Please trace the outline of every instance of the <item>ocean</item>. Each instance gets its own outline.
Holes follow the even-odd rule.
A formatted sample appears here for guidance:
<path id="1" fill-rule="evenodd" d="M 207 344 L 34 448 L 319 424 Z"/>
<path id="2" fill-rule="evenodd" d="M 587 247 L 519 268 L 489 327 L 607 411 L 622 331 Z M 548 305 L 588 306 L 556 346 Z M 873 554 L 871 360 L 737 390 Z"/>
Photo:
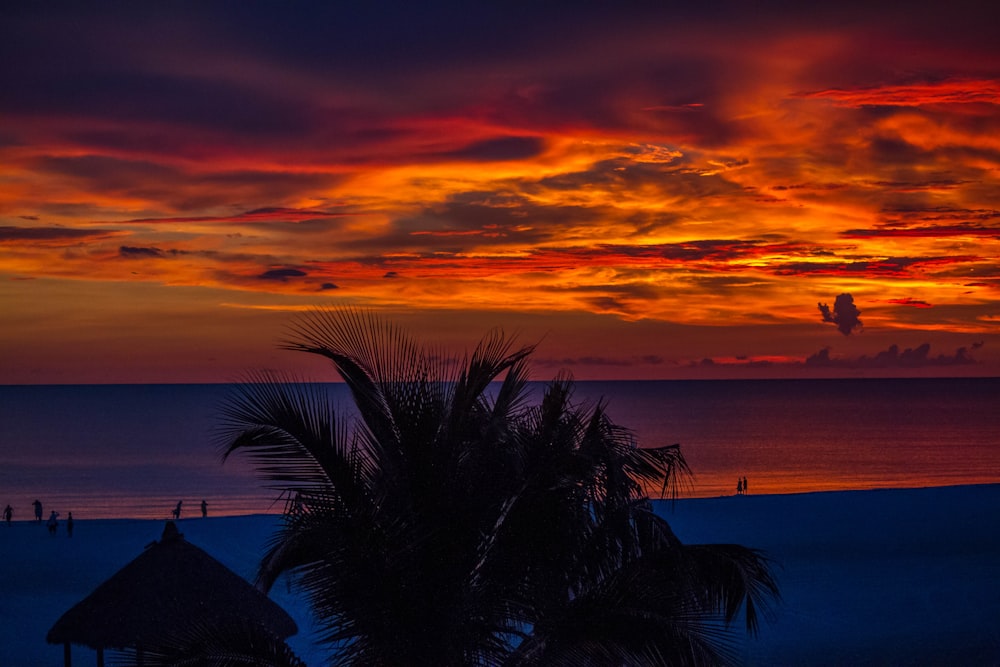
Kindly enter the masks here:
<path id="1" fill-rule="evenodd" d="M 738 478 L 747 478 L 749 494 L 1000 483 L 1000 378 L 927 379 L 760 380 L 577 382 L 575 398 L 582 403 L 604 400 L 614 421 L 633 430 L 640 447 L 679 443 L 693 473 L 682 493 L 689 498 L 734 495 Z M 281 511 L 285 499 L 258 479 L 249 463 L 238 455 L 223 464 L 214 435 L 220 402 L 233 391 L 232 385 L 53 385 L 49 386 L 0 386 L 0 506 L 12 505 L 15 521 L 33 517 L 32 501 L 41 501 L 46 518 L 51 510 L 78 518 L 167 518 L 179 500 L 183 502 L 182 517 L 197 516 L 203 499 L 210 515 L 239 515 Z M 348 395 L 343 385 L 325 385 L 333 401 L 348 409 Z"/>

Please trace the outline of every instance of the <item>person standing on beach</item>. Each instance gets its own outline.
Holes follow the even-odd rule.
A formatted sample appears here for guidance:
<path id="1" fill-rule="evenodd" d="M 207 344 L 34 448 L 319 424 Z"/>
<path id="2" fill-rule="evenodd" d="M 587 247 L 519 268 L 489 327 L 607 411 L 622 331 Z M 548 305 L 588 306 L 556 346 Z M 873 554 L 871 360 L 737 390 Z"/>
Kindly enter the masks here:
<path id="1" fill-rule="evenodd" d="M 58 523 L 58 519 L 59 513 L 53 510 L 50 514 L 47 523 L 48 530 L 51 535 L 55 535 L 57 531 Z"/>
<path id="2" fill-rule="evenodd" d="M 742 495 L 744 490 L 742 478 L 738 478 L 737 487 L 737 495 Z"/>
<path id="3" fill-rule="evenodd" d="M 66 528 L 68 537 L 73 537 L 73 528 L 74 522 L 72 512 L 69 512 L 66 522 Z"/>
<path id="4" fill-rule="evenodd" d="M 747 484 L 747 478 L 743 476 L 742 483 L 742 491 L 744 495 L 747 494 L 748 485 Z"/>
<path id="5" fill-rule="evenodd" d="M 207 502 L 203 499 L 201 502 L 201 513 L 203 518 L 207 517 Z"/>
<path id="6" fill-rule="evenodd" d="M 172 514 L 175 520 L 179 518 L 181 513 L 182 501 L 178 501 L 176 507 L 172 510 Z"/>
<path id="7" fill-rule="evenodd" d="M 11 524 L 13 511 L 12 507 L 8 504 L 5 508 L 3 512 L 3 518 L 8 526 L 12 525 Z"/>
<path id="8" fill-rule="evenodd" d="M 36 522 L 40 523 L 42 520 L 43 511 L 41 502 L 36 499 L 33 503 Z"/>

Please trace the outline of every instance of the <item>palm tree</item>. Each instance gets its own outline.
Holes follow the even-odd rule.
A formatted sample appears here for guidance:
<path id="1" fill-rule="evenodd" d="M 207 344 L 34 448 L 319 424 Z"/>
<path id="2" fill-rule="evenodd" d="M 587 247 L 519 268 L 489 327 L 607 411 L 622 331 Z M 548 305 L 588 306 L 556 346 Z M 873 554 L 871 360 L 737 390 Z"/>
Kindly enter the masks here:
<path id="1" fill-rule="evenodd" d="M 539 404 L 529 402 L 527 361 L 533 350 L 497 332 L 489 333 L 467 359 L 451 359 L 417 343 L 399 328 L 365 312 L 321 309 L 296 320 L 283 347 L 328 357 L 350 391 L 356 414 L 349 420 L 330 405 L 321 388 L 265 372 L 252 378 L 224 404 L 220 435 L 226 456 L 243 451 L 273 487 L 296 497 L 260 564 L 258 582 L 265 590 L 288 573 L 308 598 L 334 665 L 527 665 L 715 664 L 733 661 L 734 623 L 741 616 L 751 634 L 758 630 L 758 614 L 779 596 L 764 555 L 739 545 L 684 546 L 652 508 L 646 489 L 674 498 L 688 469 L 678 445 L 639 449 L 628 431 L 612 423 L 602 405 L 576 405 L 571 378 L 562 375 L 547 385 Z"/>

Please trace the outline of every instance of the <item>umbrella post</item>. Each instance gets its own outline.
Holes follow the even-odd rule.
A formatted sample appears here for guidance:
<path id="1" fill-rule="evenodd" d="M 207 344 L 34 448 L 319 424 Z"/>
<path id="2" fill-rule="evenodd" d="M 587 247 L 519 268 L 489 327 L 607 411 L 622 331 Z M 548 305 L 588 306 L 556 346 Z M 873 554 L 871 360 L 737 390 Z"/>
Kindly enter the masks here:
<path id="1" fill-rule="evenodd" d="M 71 653 L 71 642 L 64 642 L 64 667 L 71 667 L 72 662 Z"/>
<path id="2" fill-rule="evenodd" d="M 97 651 L 97 667 L 105 667 L 104 656 L 104 647 L 98 647 L 96 651 Z"/>

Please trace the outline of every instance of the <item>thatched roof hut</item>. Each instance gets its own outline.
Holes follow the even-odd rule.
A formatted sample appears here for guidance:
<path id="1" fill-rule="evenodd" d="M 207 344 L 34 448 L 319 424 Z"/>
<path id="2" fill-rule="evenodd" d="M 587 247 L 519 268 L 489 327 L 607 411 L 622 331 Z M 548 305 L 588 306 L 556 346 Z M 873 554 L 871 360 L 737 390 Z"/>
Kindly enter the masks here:
<path id="1" fill-rule="evenodd" d="M 225 619 L 232 619 L 256 626 L 281 640 L 298 632 L 296 624 L 288 614 L 265 595 L 204 551 L 185 540 L 172 521 L 168 521 L 160 541 L 152 543 L 136 558 L 99 586 L 89 595 L 62 615 L 49 631 L 45 640 L 53 644 L 64 644 L 65 665 L 70 665 L 70 644 L 80 644 L 98 651 L 98 665 L 103 663 L 103 649 L 141 649 L 154 647 L 165 632 L 175 632 Z"/>

